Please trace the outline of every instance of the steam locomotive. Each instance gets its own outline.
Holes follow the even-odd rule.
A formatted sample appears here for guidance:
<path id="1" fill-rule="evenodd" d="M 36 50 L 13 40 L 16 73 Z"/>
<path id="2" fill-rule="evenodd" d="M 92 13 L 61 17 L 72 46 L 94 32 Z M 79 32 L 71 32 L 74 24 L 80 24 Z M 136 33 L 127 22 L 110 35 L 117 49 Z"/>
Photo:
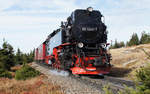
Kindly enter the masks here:
<path id="1" fill-rule="evenodd" d="M 107 46 L 109 45 L 107 42 L 107 35 L 106 26 L 102 20 L 102 16 L 101 12 L 97 10 L 93 10 L 93 9 L 94 8 L 90 7 L 86 9 L 77 9 L 68 17 L 66 22 L 61 22 L 61 24 L 60 28 L 52 32 L 47 38 L 35 51 L 35 61 L 37 62 L 49 64 L 51 66 L 56 69 L 71 71 L 73 75 L 74 74 L 91 74 L 93 75 L 108 74 L 111 68 L 111 66 L 110 62 L 111 56 L 107 51 Z"/>

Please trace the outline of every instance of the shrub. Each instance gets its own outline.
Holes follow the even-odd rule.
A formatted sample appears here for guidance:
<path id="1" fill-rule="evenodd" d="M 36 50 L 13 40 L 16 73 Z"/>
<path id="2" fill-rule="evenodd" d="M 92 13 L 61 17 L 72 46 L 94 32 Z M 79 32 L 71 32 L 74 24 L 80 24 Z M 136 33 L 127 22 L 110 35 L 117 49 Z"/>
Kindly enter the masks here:
<path id="1" fill-rule="evenodd" d="M 134 89 L 126 86 L 126 87 L 123 91 L 119 91 L 118 94 L 150 94 L 150 64 L 145 67 L 143 67 L 137 71 L 136 76 L 138 80 L 138 82 L 141 82 L 139 83 L 141 84 L 138 83 L 136 86 L 136 88 Z M 113 94 L 111 90 L 107 87 L 104 87 L 103 89 L 105 93 L 106 94 Z"/>
<path id="2" fill-rule="evenodd" d="M 120 91 L 120 93 L 118 94 L 150 94 L 150 63 L 148 66 L 144 67 L 143 67 L 137 71 L 136 76 L 139 82 L 142 82 L 139 84 L 137 84 L 136 89 L 131 88 L 127 87 L 126 87 L 125 91 Z"/>
<path id="3" fill-rule="evenodd" d="M 136 75 L 138 79 L 141 83 L 142 84 L 138 86 L 139 90 L 143 92 L 143 94 L 150 94 L 150 63 L 148 66 L 141 68 L 138 72 L 137 70 L 137 75 Z"/>
<path id="4" fill-rule="evenodd" d="M 12 77 L 11 73 L 3 69 L 0 69 L 0 77 L 11 78 L 12 78 Z"/>
<path id="5" fill-rule="evenodd" d="M 20 70 L 16 71 L 15 79 L 18 80 L 26 80 L 26 79 L 38 76 L 40 73 L 41 72 L 37 71 L 29 66 L 28 65 L 24 65 Z"/>

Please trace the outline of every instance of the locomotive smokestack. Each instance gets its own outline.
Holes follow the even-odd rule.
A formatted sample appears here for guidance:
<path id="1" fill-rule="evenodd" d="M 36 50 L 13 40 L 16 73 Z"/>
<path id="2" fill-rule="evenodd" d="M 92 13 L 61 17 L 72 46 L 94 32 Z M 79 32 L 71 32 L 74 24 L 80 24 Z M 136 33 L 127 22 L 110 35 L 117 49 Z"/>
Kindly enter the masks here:
<path id="1" fill-rule="evenodd" d="M 87 10 L 87 11 L 92 12 L 93 10 L 93 8 L 92 7 L 88 7 Z"/>

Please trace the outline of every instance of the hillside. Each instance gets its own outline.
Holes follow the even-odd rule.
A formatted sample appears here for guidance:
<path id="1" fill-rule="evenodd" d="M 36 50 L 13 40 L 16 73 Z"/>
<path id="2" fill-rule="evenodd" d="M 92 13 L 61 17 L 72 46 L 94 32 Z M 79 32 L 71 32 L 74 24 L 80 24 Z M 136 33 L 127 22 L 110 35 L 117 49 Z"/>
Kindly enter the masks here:
<path id="1" fill-rule="evenodd" d="M 135 78 L 135 74 L 136 70 L 143 66 L 147 65 L 148 63 L 149 61 L 150 63 L 150 59 L 148 59 L 149 56 L 145 53 L 150 53 L 150 44 L 144 44 L 142 45 L 134 46 L 130 47 L 115 49 L 111 49 L 110 52 L 112 55 L 112 59 L 111 64 L 113 64 L 113 69 L 112 67 L 111 75 L 119 77 L 123 77 L 127 79 L 133 79 Z"/>

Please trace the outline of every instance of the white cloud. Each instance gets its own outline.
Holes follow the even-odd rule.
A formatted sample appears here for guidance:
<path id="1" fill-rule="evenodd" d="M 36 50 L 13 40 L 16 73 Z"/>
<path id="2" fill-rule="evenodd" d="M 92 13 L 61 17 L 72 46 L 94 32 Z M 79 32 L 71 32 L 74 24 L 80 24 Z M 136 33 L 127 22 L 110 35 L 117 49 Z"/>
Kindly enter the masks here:
<path id="1" fill-rule="evenodd" d="M 148 21 L 150 14 L 149 12 L 150 8 L 150 1 L 148 0 L 124 0 L 118 1 L 110 0 L 106 0 L 107 2 L 107 6 L 110 5 L 107 9 L 105 7 L 103 10 L 106 21 L 107 27 L 108 25 L 109 35 L 109 43 L 111 39 L 112 40 L 118 39 L 116 40 L 120 41 L 125 41 L 129 40 L 130 37 L 133 33 L 134 32 L 138 33 L 139 37 L 140 37 L 142 31 L 144 31 L 144 30 L 148 32 L 150 31 L 150 22 Z"/>
<path id="2" fill-rule="evenodd" d="M 39 28 L 37 27 L 38 25 L 42 26 L 46 24 L 47 25 L 52 22 L 55 23 L 51 25 L 56 26 L 54 25 L 58 26 L 56 25 L 60 26 L 57 24 L 57 25 L 55 24 L 63 19 L 64 18 L 60 18 L 52 17 L 53 18 L 49 17 L 41 17 L 27 16 L 0 16 L 0 29 L 4 28 L 7 29 L 8 29 L 8 27 L 9 25 L 9 28 L 13 28 L 14 30 L 19 29 L 23 29 L 23 30 L 27 28 Z"/>
<path id="3" fill-rule="evenodd" d="M 51 33 L 54 29 L 59 28 L 60 24 L 61 21 L 66 19 L 71 13 L 71 12 L 77 8 L 86 8 L 89 6 L 91 6 L 98 10 L 100 10 L 105 17 L 106 23 L 108 27 L 109 32 L 109 41 L 117 39 L 121 41 L 123 40 L 124 41 L 128 40 L 133 32 L 137 32 L 139 36 L 140 34 L 143 30 L 149 31 L 147 30 L 150 30 L 150 23 L 148 19 L 149 19 L 150 15 L 149 11 L 150 9 L 150 1 L 148 0 L 121 0 L 119 1 L 113 0 L 63 0 L 0 0 L 0 45 L 1 45 L 3 37 L 4 37 L 16 48 L 20 48 L 25 52 L 29 52 L 32 48 L 36 47 L 45 40 L 49 33 Z"/>
<path id="4" fill-rule="evenodd" d="M 8 8 L 16 3 L 18 0 L 0 0 L 0 11 L 4 10 L 4 9 Z"/>
<path id="5" fill-rule="evenodd" d="M 0 46 L 2 43 L 3 38 L 4 38 L 11 44 L 16 48 L 14 49 L 21 48 L 24 52 L 28 52 L 42 43 L 51 32 L 56 29 L 59 28 L 60 24 L 60 21 L 64 19 L 63 18 L 53 17 L 43 17 L 25 16 L 0 16 Z"/>
<path id="6" fill-rule="evenodd" d="M 50 11 L 55 12 L 53 11 L 58 12 L 65 12 L 63 13 L 69 12 L 79 7 L 76 5 L 75 4 L 75 0 L 68 0 L 70 1 L 62 0 L 43 0 L 45 1 L 41 0 L 21 0 L 17 2 L 13 5 L 6 9 L 12 11 L 17 11 L 15 10 L 20 11 L 24 11 L 26 10 L 30 12 L 30 11 L 34 12 L 35 11 L 44 11 L 42 10 Z"/>
<path id="7" fill-rule="evenodd" d="M 47 36 L 48 35 L 48 31 L 47 33 L 42 31 L 36 31 L 38 32 L 33 31 L 35 32 L 31 31 L 33 32 L 1 32 L 0 43 L 0 45 L 2 41 L 2 37 L 5 37 L 6 41 L 8 41 L 8 43 L 10 43 L 15 49 L 15 51 L 18 47 L 19 48 L 24 52 L 29 52 L 29 51 L 34 49 L 35 47 L 39 46 L 40 42 L 41 44 Z"/>

